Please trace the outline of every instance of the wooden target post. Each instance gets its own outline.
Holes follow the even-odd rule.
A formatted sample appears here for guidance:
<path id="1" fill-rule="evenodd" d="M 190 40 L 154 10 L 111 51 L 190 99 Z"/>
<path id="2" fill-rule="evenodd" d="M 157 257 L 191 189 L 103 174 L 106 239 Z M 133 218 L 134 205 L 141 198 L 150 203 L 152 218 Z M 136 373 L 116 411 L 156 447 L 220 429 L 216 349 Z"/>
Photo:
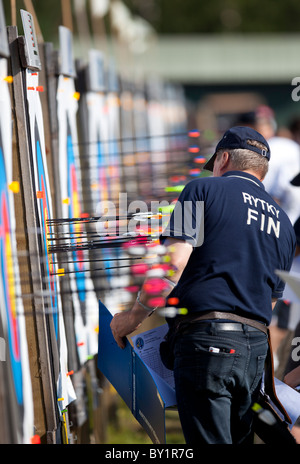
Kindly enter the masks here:
<path id="1" fill-rule="evenodd" d="M 17 250 L 17 236 L 15 212 L 15 198 L 20 196 L 20 187 L 13 165 L 12 149 L 13 141 L 11 97 L 9 88 L 13 77 L 8 75 L 9 51 L 2 0 L 0 4 L 0 101 L 1 105 L 0 120 L 0 424 L 0 443 L 29 444 L 34 433 L 32 388 L 29 364 L 28 345 L 21 285 L 21 276 Z"/>
<path id="2" fill-rule="evenodd" d="M 39 360 L 34 366 L 40 373 L 36 387 L 39 391 L 36 416 L 44 418 L 44 431 L 41 423 L 40 437 L 45 434 L 47 443 L 54 443 L 60 441 L 59 434 L 63 442 L 68 442 L 69 438 L 65 416 L 65 407 L 76 398 L 73 387 L 67 375 L 66 348 L 60 298 L 60 291 L 52 256 L 48 252 L 47 221 L 52 215 L 52 206 L 45 148 L 43 118 L 39 92 L 43 90 L 39 84 L 39 75 L 41 64 L 32 15 L 21 9 L 24 37 L 18 37 L 17 29 L 13 27 L 8 28 L 9 40 L 11 52 L 11 67 L 14 78 L 13 87 L 13 97 L 17 131 L 16 146 L 22 184 L 24 206 L 23 217 L 26 241 L 23 245 L 28 254 L 27 263 L 29 267 L 28 278 L 31 285 L 33 324 L 32 332 L 33 344 L 36 350 L 32 359 Z"/>

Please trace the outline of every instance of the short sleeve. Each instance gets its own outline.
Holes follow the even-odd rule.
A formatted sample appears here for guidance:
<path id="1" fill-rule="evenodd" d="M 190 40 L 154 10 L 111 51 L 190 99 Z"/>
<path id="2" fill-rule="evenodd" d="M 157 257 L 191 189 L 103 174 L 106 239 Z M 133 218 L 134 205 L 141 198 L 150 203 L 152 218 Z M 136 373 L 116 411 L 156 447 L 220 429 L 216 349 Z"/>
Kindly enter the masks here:
<path id="1" fill-rule="evenodd" d="M 296 237 L 294 231 L 292 231 L 290 242 L 290 249 L 287 253 L 288 258 L 285 265 L 283 266 L 282 270 L 288 272 L 290 272 L 293 262 L 294 256 L 295 258 L 296 241 Z M 284 281 L 278 276 L 277 277 L 277 281 L 272 293 L 272 298 L 276 298 L 279 299 L 283 297 L 284 290 L 286 285 Z"/>

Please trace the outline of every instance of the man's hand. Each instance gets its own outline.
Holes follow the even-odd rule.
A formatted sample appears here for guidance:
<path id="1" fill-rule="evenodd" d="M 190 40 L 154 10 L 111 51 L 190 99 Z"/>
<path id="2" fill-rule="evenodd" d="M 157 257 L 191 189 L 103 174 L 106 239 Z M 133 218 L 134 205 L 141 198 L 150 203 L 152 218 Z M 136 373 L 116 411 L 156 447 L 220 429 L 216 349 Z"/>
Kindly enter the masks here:
<path id="1" fill-rule="evenodd" d="M 116 342 L 121 349 L 125 348 L 125 343 L 123 339 L 125 336 L 133 332 L 138 329 L 145 318 L 148 317 L 149 313 L 139 306 L 137 302 L 136 302 L 132 309 L 128 311 L 121 312 L 116 314 L 112 320 L 110 325 L 114 338 Z"/>
<path id="2" fill-rule="evenodd" d="M 128 311 L 117 313 L 112 320 L 110 325 L 115 341 L 121 349 L 125 348 L 125 343 L 123 339 L 127 335 L 133 332 L 140 327 L 141 323 L 149 316 L 149 311 L 146 310 L 136 301 L 132 309 Z M 168 253 L 170 257 L 170 263 L 176 270 L 171 278 L 169 278 L 170 282 L 177 283 L 189 259 L 193 249 L 191 244 L 182 240 L 178 240 L 173 238 L 167 238 L 164 245 L 168 248 Z M 142 288 L 141 300 L 144 305 L 148 306 L 149 295 Z M 165 299 L 173 287 L 171 284 L 168 289 L 163 292 L 163 296 Z"/>

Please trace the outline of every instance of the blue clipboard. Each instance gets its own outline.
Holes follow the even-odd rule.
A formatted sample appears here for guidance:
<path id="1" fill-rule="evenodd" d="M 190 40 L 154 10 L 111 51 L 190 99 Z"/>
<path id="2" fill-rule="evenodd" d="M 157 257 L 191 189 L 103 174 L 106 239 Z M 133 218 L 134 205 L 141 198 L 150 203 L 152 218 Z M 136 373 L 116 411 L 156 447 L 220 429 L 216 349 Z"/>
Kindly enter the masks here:
<path id="1" fill-rule="evenodd" d="M 128 340 L 124 349 L 120 349 L 114 339 L 110 327 L 110 323 L 112 319 L 112 315 L 101 301 L 99 301 L 99 334 L 98 357 L 98 368 L 113 386 L 129 408 L 134 416 L 149 436 L 153 443 L 158 444 L 166 444 L 165 413 L 166 404 L 158 385 L 155 381 L 153 376 L 146 365 L 132 347 Z"/>

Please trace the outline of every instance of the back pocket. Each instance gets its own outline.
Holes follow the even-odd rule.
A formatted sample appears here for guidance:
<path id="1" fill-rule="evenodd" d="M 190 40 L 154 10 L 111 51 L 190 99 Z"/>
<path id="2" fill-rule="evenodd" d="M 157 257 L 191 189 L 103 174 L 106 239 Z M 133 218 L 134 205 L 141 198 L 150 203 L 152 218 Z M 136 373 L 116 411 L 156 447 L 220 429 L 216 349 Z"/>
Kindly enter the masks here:
<path id="1" fill-rule="evenodd" d="M 261 355 L 257 357 L 256 362 L 256 369 L 254 369 L 252 383 L 250 389 L 250 393 L 252 394 L 253 392 L 257 387 L 262 377 L 264 370 L 266 355 Z"/>

